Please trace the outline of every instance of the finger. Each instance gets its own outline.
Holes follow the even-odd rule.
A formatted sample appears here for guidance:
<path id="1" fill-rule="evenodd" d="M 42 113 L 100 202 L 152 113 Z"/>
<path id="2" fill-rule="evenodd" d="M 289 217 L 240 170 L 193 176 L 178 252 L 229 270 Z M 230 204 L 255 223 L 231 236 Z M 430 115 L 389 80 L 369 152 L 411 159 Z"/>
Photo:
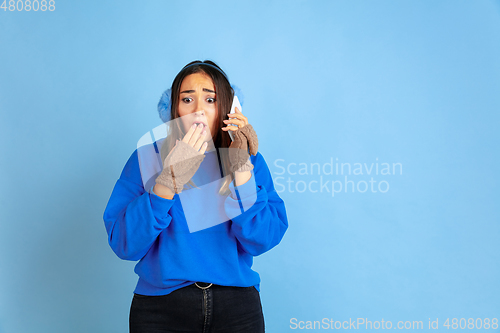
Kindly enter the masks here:
<path id="1" fill-rule="evenodd" d="M 239 113 L 230 113 L 226 115 L 230 118 L 235 118 L 245 120 L 247 120 L 247 116 L 246 118 L 241 112 Z"/>
<path id="2" fill-rule="evenodd" d="M 228 120 L 223 120 L 223 121 L 226 125 L 230 124 L 234 124 L 240 126 L 238 127 L 242 127 L 246 125 L 247 124 L 244 120 L 236 119 L 230 119 Z"/>
<path id="3" fill-rule="evenodd" d="M 241 127 L 247 125 L 248 123 L 248 121 L 246 117 L 241 117 L 243 118 L 233 118 L 222 121 L 226 124 L 236 124 Z"/>
<path id="4" fill-rule="evenodd" d="M 192 146 L 194 146 L 198 139 L 204 127 L 204 126 L 200 124 L 201 125 L 196 126 L 191 136 L 188 140 L 187 143 L 191 145 Z M 187 133 L 186 136 L 188 135 Z"/>
<path id="5" fill-rule="evenodd" d="M 188 130 L 184 137 L 183 137 L 182 141 L 186 142 L 184 143 L 189 143 L 190 140 L 194 132 L 197 127 L 194 123 Z"/>
<path id="6" fill-rule="evenodd" d="M 208 131 L 204 130 L 203 131 L 198 138 L 193 147 L 198 151 L 205 141 L 205 138 L 207 134 L 207 132 Z"/>
<path id="7" fill-rule="evenodd" d="M 235 108 L 235 112 L 241 114 L 242 114 L 240 110 L 236 107 Z"/>
<path id="8" fill-rule="evenodd" d="M 202 154 L 204 154 L 208 146 L 208 143 L 206 142 L 204 142 L 201 147 L 200 151 L 198 151 Z"/>
<path id="9" fill-rule="evenodd" d="M 221 128 L 222 130 L 227 132 L 228 131 L 237 131 L 239 128 L 235 126 L 226 126 L 228 127 L 223 127 Z"/>

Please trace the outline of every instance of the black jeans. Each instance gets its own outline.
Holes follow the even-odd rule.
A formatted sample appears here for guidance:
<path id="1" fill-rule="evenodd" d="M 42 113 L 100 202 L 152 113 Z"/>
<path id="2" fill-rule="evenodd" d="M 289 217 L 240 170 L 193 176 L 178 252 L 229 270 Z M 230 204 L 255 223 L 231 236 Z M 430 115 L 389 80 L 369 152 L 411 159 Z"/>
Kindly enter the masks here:
<path id="1" fill-rule="evenodd" d="M 261 333 L 266 331 L 259 292 L 253 287 L 232 287 L 213 285 L 206 289 L 201 289 L 193 284 L 174 291 L 167 295 L 161 296 L 149 296 L 134 294 L 130 310 L 129 325 L 131 333 L 158 333 L 189 332 L 210 333 L 214 332 L 221 333 L 237 333 L 241 332 L 254 333 Z M 201 288 L 209 285 L 197 282 Z"/>

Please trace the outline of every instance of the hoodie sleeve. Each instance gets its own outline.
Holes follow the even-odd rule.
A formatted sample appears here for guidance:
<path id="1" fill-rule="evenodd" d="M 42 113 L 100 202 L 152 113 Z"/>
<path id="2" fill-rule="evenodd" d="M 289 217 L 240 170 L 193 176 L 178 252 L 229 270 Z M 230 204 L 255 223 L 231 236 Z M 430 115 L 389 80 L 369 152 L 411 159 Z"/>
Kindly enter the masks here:
<path id="1" fill-rule="evenodd" d="M 175 201 L 175 197 L 171 200 L 160 197 L 153 193 L 148 193 L 144 189 L 140 171 L 138 158 L 136 149 L 129 159 L 115 185 L 103 215 L 109 243 L 116 255 L 122 259 L 134 261 L 141 259 L 148 251 L 162 230 L 168 227 L 172 219 L 169 212 Z"/>
<path id="2" fill-rule="evenodd" d="M 226 215 L 231 217 L 232 222 L 231 229 L 244 250 L 253 256 L 257 256 L 271 249 L 279 243 L 283 237 L 288 227 L 288 222 L 284 203 L 275 190 L 271 175 L 263 156 L 259 153 L 255 156 L 251 156 L 251 160 L 254 167 L 251 178 L 245 183 L 239 186 L 234 186 L 233 181 L 229 186 L 231 193 L 226 199 L 225 204 Z"/>

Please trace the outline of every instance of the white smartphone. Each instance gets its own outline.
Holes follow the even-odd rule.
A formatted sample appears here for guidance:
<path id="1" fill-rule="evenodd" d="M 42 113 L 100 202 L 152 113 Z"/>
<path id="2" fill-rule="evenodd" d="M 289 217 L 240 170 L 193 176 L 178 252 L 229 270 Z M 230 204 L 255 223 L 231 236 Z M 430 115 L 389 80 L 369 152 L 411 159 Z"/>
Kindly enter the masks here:
<path id="1" fill-rule="evenodd" d="M 233 102 L 231 108 L 230 114 L 236 113 L 235 112 L 235 108 L 238 108 L 240 112 L 242 112 L 242 108 L 239 101 L 238 97 L 235 95 L 234 94 Z M 234 141 L 234 136 L 233 131 L 229 130 L 229 134 L 232 141 Z M 227 125 L 230 126 L 235 126 L 237 125 L 231 124 Z"/>

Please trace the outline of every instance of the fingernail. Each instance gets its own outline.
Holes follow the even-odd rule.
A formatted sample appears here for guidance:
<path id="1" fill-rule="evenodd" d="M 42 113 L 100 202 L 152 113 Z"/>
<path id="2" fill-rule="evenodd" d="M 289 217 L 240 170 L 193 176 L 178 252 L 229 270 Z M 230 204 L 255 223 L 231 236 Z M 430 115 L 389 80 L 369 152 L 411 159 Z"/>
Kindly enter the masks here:
<path id="1" fill-rule="evenodd" d="M 197 124 L 196 126 L 196 123 L 193 123 L 192 126 L 192 128 L 196 128 Z"/>

